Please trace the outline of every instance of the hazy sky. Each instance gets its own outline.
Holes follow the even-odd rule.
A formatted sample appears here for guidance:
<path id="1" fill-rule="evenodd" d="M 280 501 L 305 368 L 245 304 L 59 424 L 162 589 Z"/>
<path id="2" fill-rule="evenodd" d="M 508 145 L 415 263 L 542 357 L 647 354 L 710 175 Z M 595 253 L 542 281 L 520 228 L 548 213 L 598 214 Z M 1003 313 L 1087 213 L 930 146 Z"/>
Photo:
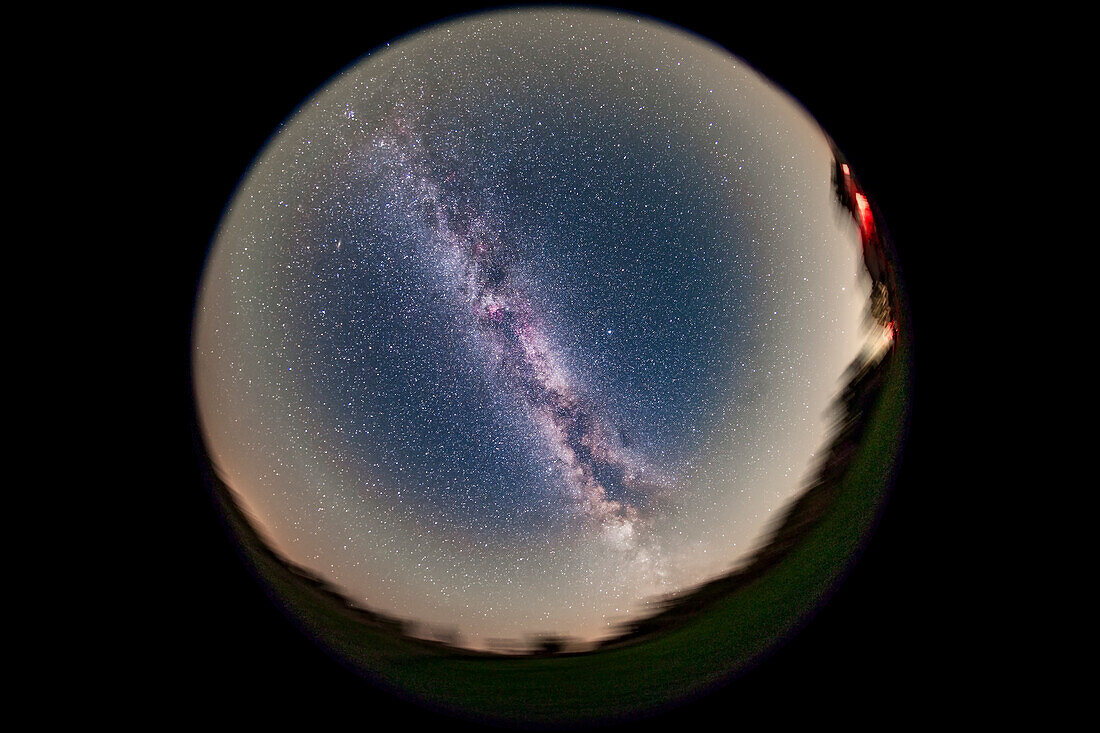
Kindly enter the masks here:
<path id="1" fill-rule="evenodd" d="M 196 397 L 210 454 L 279 552 L 325 577 L 373 609 L 458 631 L 467 645 L 550 632 L 590 639 L 602 636 L 649 599 L 723 572 L 754 547 L 769 520 L 801 488 L 828 433 L 827 408 L 862 341 L 862 312 L 869 287 L 859 279 L 859 235 L 833 199 L 830 144 L 801 107 L 727 52 L 681 30 L 630 16 L 571 10 L 524 10 L 480 15 L 438 26 L 376 51 L 335 79 L 286 122 L 256 160 L 228 209 L 207 264 L 195 316 Z"/>

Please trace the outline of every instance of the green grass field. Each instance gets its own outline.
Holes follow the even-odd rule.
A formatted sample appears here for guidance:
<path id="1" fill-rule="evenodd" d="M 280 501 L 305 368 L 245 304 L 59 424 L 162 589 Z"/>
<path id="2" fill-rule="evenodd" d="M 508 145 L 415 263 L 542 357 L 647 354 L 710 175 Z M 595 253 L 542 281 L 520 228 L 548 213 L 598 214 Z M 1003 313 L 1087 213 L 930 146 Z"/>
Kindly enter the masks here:
<path id="1" fill-rule="evenodd" d="M 898 343 L 859 448 L 844 474 L 836 501 L 790 553 L 760 577 L 717 600 L 679 626 L 658 635 L 629 644 L 585 653 L 542 657 L 500 657 L 460 651 L 413 640 L 361 622 L 356 614 L 306 583 L 269 552 L 240 515 L 228 512 L 256 569 L 305 629 L 340 657 L 396 691 L 463 716 L 488 721 L 540 725 L 594 723 L 618 717 L 652 712 L 741 672 L 792 631 L 817 607 L 838 580 L 866 537 L 887 491 L 904 434 L 909 391 L 909 349 L 904 336 Z"/>

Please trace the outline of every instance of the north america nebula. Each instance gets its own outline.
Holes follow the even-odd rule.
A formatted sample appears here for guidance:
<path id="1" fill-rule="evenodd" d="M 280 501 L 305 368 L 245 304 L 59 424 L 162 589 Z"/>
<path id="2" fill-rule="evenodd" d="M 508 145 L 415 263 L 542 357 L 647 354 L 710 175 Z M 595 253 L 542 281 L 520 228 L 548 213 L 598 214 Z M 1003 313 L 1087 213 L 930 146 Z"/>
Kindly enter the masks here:
<path id="1" fill-rule="evenodd" d="M 868 339 L 863 327 L 869 284 L 860 278 L 860 240 L 853 221 L 837 212 L 830 175 L 833 158 L 827 137 L 796 103 L 726 51 L 678 29 L 627 14 L 548 9 L 488 13 L 444 23 L 377 50 L 339 75 L 288 119 L 258 156 L 227 211 L 207 262 L 195 320 L 195 391 L 210 456 L 272 546 L 366 606 L 482 649 L 543 633 L 598 640 L 654 599 L 726 571 L 755 547 L 771 516 L 802 488 L 830 428 L 828 408 L 846 368 Z"/>

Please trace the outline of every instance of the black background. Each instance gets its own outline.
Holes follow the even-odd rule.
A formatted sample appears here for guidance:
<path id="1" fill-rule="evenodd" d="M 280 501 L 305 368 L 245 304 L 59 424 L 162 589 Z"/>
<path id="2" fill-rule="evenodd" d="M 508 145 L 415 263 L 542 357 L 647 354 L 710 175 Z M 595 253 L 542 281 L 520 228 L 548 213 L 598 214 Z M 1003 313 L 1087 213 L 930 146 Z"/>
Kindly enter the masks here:
<path id="1" fill-rule="evenodd" d="M 714 693 L 631 727 L 654 729 L 691 725 L 735 726 L 769 719 L 775 724 L 886 724 L 939 717 L 959 694 L 956 667 L 965 666 L 966 651 L 946 642 L 959 617 L 947 579 L 952 535 L 942 507 L 952 502 L 950 473 L 929 481 L 936 383 L 938 242 L 943 238 L 943 167 L 939 152 L 952 124 L 948 61 L 942 55 L 951 35 L 936 22 L 879 18 L 865 8 L 836 4 L 807 18 L 788 9 L 720 12 L 687 4 L 631 5 L 632 9 L 684 26 L 727 47 L 794 95 L 843 149 L 893 234 L 909 296 L 915 332 L 915 383 L 909 437 L 895 490 L 874 536 L 844 583 L 801 632 L 746 675 Z M 153 116 L 161 192 L 171 215 L 166 296 L 170 322 L 164 322 L 174 392 L 163 406 L 170 422 L 163 527 L 158 527 L 157 592 L 144 601 L 155 605 L 152 628 L 131 627 L 137 657 L 130 673 L 153 708 L 184 718 L 274 722 L 306 720 L 380 727 L 385 719 L 458 725 L 368 686 L 303 637 L 266 596 L 237 555 L 205 487 L 188 377 L 192 308 L 204 257 L 225 206 L 250 163 L 279 124 L 330 77 L 376 46 L 430 22 L 476 6 L 418 7 L 380 15 L 366 9 L 347 13 L 320 6 L 228 18 L 213 14 L 168 19 L 131 40 L 123 62 Z"/>

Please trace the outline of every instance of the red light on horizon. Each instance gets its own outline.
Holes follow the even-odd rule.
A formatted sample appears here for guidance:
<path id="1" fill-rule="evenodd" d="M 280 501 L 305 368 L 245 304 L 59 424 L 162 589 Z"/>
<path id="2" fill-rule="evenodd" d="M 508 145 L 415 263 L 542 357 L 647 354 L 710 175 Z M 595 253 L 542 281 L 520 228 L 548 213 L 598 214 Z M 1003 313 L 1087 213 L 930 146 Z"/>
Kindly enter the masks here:
<path id="1" fill-rule="evenodd" d="M 860 217 L 861 226 L 865 233 L 869 234 L 873 228 L 873 221 L 868 199 L 860 192 L 856 192 L 855 196 Z"/>
<path id="2" fill-rule="evenodd" d="M 842 169 L 845 175 L 850 175 L 850 171 L 849 166 L 845 163 L 846 164 L 842 164 Z"/>

